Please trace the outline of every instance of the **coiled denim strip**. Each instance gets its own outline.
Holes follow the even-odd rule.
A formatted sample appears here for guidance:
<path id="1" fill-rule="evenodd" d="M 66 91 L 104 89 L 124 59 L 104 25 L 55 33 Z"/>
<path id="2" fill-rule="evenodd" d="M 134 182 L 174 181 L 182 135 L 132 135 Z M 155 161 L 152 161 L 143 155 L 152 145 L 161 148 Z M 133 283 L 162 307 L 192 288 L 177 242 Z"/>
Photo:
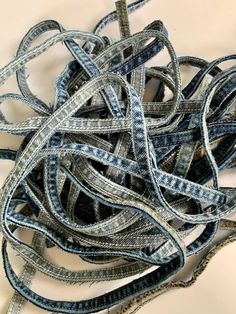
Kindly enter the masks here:
<path id="1" fill-rule="evenodd" d="M 0 158 L 14 161 L 14 167 L 5 181 L 0 194 L 1 229 L 4 236 L 2 250 L 5 274 L 15 291 L 7 313 L 19 313 L 26 299 L 43 309 L 56 313 L 94 313 L 128 301 L 128 306 L 121 309 L 119 313 L 135 313 L 141 306 L 160 294 L 175 287 L 187 287 L 193 283 L 217 250 L 235 240 L 236 222 L 225 218 L 236 211 L 235 188 L 220 188 L 218 177 L 219 171 L 236 166 L 236 124 L 234 106 L 236 97 L 235 80 L 236 67 L 231 67 L 223 71 L 220 66 L 223 62 L 236 59 L 236 55 L 229 55 L 210 62 L 196 57 L 189 56 L 177 57 L 162 21 L 154 21 L 137 34 L 130 34 L 128 14 L 145 4 L 148 0 L 139 0 L 126 6 L 126 0 L 119 0 L 116 4 L 116 10 L 103 18 L 94 28 L 93 33 L 64 29 L 62 25 L 52 20 L 43 21 L 32 27 L 21 41 L 15 59 L 0 70 L 0 84 L 4 84 L 12 74 L 16 74 L 20 94 L 8 93 L 0 96 L 0 104 L 10 99 L 29 106 L 37 115 L 19 123 L 10 123 L 0 110 L 0 131 L 25 137 L 17 151 L 0 149 Z M 119 279 L 139 274 L 138 278 L 116 289 L 88 300 L 76 301 L 53 300 L 39 295 L 29 288 L 36 270 L 56 279 L 71 283 L 106 281 Z M 59 42 L 63 42 L 72 55 L 72 59 L 55 81 L 55 98 L 51 107 L 33 94 L 27 81 L 26 64 Z M 71 271 L 55 264 L 45 258 L 44 251 L 54 246 L 76 255 L 87 262 L 95 264 L 110 264 L 100 269 Z M 184 266 L 188 257 L 197 254 L 205 249 L 209 251 L 194 271 L 192 279 L 186 282 L 175 282 L 170 279 Z M 8 257 L 7 248 L 8 242 L 26 262 L 24 268 L 19 276 L 15 274 Z M 117 40 L 99 35 L 102 28 L 116 19 L 119 24 L 121 39 Z M 170 60 L 166 66 L 146 67 L 145 63 L 166 47 Z M 181 81 L 181 65 L 199 68 L 198 72 L 183 89 Z M 35 232 L 31 246 L 20 239 L 16 232 L 19 227 Z M 31 48 L 34 41 L 47 31 L 60 31 L 38 46 Z M 147 99 L 146 88 L 151 80 L 156 80 L 158 85 L 152 99 Z M 214 242 L 221 229 L 229 233 L 219 244 Z M 154 265 L 159 267 L 145 275 L 140 275 Z M 167 88 L 171 93 L 170 99 L 164 100 Z M 86 42 L 81 46 L 73 40 L 81 39 Z M 213 186 L 205 185 L 212 178 Z M 186 238 L 191 235 L 193 240 L 189 243 Z"/>

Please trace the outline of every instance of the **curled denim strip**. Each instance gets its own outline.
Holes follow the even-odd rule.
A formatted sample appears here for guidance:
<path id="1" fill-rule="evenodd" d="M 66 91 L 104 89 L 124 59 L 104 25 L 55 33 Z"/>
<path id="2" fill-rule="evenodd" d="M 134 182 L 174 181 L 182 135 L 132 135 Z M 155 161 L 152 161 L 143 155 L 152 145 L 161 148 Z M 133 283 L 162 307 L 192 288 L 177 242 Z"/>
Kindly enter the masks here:
<path id="1" fill-rule="evenodd" d="M 57 21 L 49 20 L 41 22 L 31 28 L 22 39 L 14 60 L 0 70 L 0 85 L 4 83 L 15 72 L 20 94 L 8 93 L 0 95 L 0 105 L 9 100 L 28 106 L 35 112 L 35 116 L 18 123 L 9 122 L 0 108 L 0 131 L 25 137 L 18 150 L 0 149 L 0 158 L 14 161 L 14 167 L 3 184 L 0 195 L 1 229 L 3 234 L 2 255 L 6 276 L 15 291 L 7 313 L 19 313 L 25 301 L 29 301 L 43 309 L 56 313 L 94 313 L 118 304 L 128 303 L 119 313 L 135 313 L 141 306 L 160 294 L 175 287 L 186 287 L 192 284 L 203 270 L 214 253 L 225 245 L 235 240 L 235 222 L 226 218 L 236 210 L 235 188 L 220 188 L 217 174 L 223 169 L 232 168 L 236 166 L 236 124 L 234 106 L 236 97 L 235 80 L 235 66 L 222 70 L 221 65 L 226 61 L 235 59 L 235 55 L 224 56 L 210 62 L 197 57 L 187 56 L 178 57 L 168 37 L 168 33 L 162 21 L 153 21 L 137 34 L 131 34 L 128 15 L 149 1 L 139 0 L 126 6 L 126 0 L 117 0 L 116 9 L 98 22 L 92 33 L 64 29 Z M 25 65 L 59 42 L 63 42 L 73 58 L 55 80 L 55 98 L 51 107 L 33 94 L 27 81 Z M 87 300 L 70 301 L 52 300 L 31 290 L 30 285 L 37 270 L 48 276 L 72 284 L 116 280 L 139 274 L 138 278 L 109 292 Z M 109 264 L 101 269 L 91 269 L 71 271 L 48 260 L 43 254 L 44 250 L 50 250 L 53 246 L 93 264 Z M 192 279 L 187 282 L 166 282 L 183 268 L 188 258 L 203 251 L 207 253 L 193 273 Z M 11 266 L 7 251 L 8 243 L 25 260 L 25 266 L 18 277 Z M 121 36 L 118 40 L 99 35 L 102 28 L 114 20 L 118 20 Z M 170 60 L 165 66 L 148 67 L 144 64 L 159 53 L 166 47 Z M 181 65 L 198 68 L 196 75 L 183 87 L 181 81 Z M 34 234 L 32 243 L 28 244 L 18 237 L 16 230 L 21 228 L 31 230 Z M 38 46 L 31 48 L 35 40 L 43 34 L 55 30 L 59 32 Z M 221 230 L 227 231 L 229 235 L 212 249 L 211 247 Z M 158 84 L 151 97 L 146 93 L 152 81 Z M 153 266 L 160 266 L 147 274 L 141 274 Z M 86 42 L 81 46 L 74 39 L 81 39 Z M 166 89 L 172 94 L 166 101 Z M 206 185 L 213 178 L 213 186 Z"/>

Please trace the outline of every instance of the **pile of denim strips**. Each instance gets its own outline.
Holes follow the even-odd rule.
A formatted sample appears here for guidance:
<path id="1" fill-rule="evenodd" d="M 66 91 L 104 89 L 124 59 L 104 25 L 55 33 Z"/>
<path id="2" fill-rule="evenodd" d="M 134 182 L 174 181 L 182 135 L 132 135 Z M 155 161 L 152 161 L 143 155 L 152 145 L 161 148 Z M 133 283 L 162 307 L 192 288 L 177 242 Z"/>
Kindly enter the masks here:
<path id="1" fill-rule="evenodd" d="M 167 290 L 191 285 L 205 268 L 211 257 L 221 248 L 236 239 L 236 223 L 231 216 L 236 210 L 235 187 L 219 187 L 218 171 L 236 167 L 236 116 L 235 112 L 236 92 L 236 66 L 222 68 L 224 62 L 236 59 L 236 54 L 223 57 L 210 62 L 200 58 L 191 56 L 177 57 L 164 25 L 158 19 L 136 34 L 130 34 L 128 14 L 145 4 L 148 0 L 139 0 L 127 6 L 125 0 L 117 0 L 115 10 L 103 18 L 91 33 L 74 30 L 66 30 L 58 22 L 51 20 L 44 21 L 31 28 L 21 41 L 15 59 L 0 70 L 0 81 L 1 85 L 15 72 L 20 93 L 8 93 L 0 96 L 0 103 L 14 100 L 33 109 L 36 115 L 19 123 L 10 123 L 1 111 L 0 118 L 0 131 L 24 137 L 18 150 L 0 149 L 0 158 L 14 161 L 14 166 L 1 188 L 0 202 L 3 264 L 6 276 L 15 291 L 7 313 L 19 313 L 26 300 L 43 309 L 55 313 L 94 313 L 123 304 L 117 313 L 135 313 L 146 303 Z M 59 42 L 63 42 L 73 58 L 55 81 L 55 98 L 51 107 L 32 93 L 28 84 L 25 65 Z M 37 270 L 50 277 L 70 284 L 106 281 L 109 288 L 109 281 L 131 277 L 128 283 L 91 299 L 74 301 L 53 300 L 36 293 L 29 287 Z M 97 268 L 74 271 L 55 264 L 46 258 L 44 252 L 56 247 L 70 254 L 74 254 L 87 263 L 97 264 Z M 181 270 L 190 256 L 201 253 L 203 256 L 189 278 L 184 281 L 174 281 L 172 277 Z M 25 263 L 21 274 L 16 275 L 8 256 L 8 244 L 12 247 Z M 118 20 L 121 40 L 98 35 L 108 23 Z M 167 50 L 170 60 L 166 66 L 144 66 L 149 60 L 160 53 L 163 49 Z M 197 70 L 184 88 L 181 82 L 181 66 Z M 29 245 L 19 237 L 17 230 L 23 228 L 33 231 L 33 242 Z M 30 47 L 43 33 L 54 31 L 53 35 L 38 46 Z M 153 86 L 151 99 L 145 94 L 149 86 Z M 79 38 L 84 44 L 76 43 Z M 223 230 L 224 236 L 218 237 Z"/>

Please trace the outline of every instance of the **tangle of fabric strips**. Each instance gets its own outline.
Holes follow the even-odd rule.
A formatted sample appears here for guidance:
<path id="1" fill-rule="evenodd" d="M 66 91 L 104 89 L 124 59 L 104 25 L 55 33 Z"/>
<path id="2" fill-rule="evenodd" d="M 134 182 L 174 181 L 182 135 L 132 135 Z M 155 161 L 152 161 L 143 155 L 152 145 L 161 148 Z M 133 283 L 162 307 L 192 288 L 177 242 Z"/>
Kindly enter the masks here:
<path id="1" fill-rule="evenodd" d="M 1 229 L 3 234 L 2 255 L 6 277 L 15 291 L 7 313 L 19 314 L 26 300 L 43 309 L 55 313 L 93 313 L 119 305 L 124 305 L 119 313 L 133 313 L 150 300 L 169 289 L 190 286 L 204 269 L 210 259 L 220 248 L 236 239 L 236 224 L 230 215 L 236 211 L 235 187 L 222 188 L 219 184 L 219 171 L 236 167 L 236 117 L 234 108 L 236 99 L 236 67 L 222 68 L 223 62 L 236 59 L 236 54 L 223 57 L 210 62 L 200 58 L 188 56 L 178 57 L 168 37 L 167 31 L 161 20 L 154 21 L 136 34 L 131 34 L 129 25 L 128 14 L 145 4 L 149 0 L 139 0 L 127 6 L 125 0 L 118 0 L 116 4 L 116 10 L 103 18 L 95 27 L 92 33 L 66 29 L 56 21 L 50 20 L 41 22 L 31 28 L 21 41 L 15 59 L 0 70 L 0 85 L 4 84 L 12 74 L 16 74 L 20 94 L 8 93 L 0 96 L 0 104 L 11 99 L 28 106 L 35 112 L 34 116 L 18 123 L 10 123 L 1 112 L 0 119 L 0 131 L 23 137 L 19 150 L 0 149 L 0 158 L 14 161 L 14 167 L 3 184 L 0 195 Z M 27 81 L 26 64 L 62 41 L 72 56 L 71 60 L 55 81 L 55 97 L 52 105 L 47 104 L 33 94 Z M 115 289 L 90 299 L 74 301 L 54 300 L 39 295 L 29 287 L 37 270 L 54 279 L 72 284 L 90 282 L 109 281 L 140 275 L 135 279 Z M 99 264 L 97 268 L 73 271 L 56 265 L 45 257 L 44 250 L 56 247 L 68 253 L 77 255 L 83 260 L 92 264 Z M 189 257 L 205 252 L 189 281 L 172 281 L 173 276 L 183 268 Z M 25 262 L 21 275 L 17 275 L 11 265 L 7 251 L 9 244 Z M 98 34 L 108 23 L 118 20 L 121 38 L 117 40 Z M 168 51 L 169 60 L 167 65 L 149 67 L 145 64 L 164 49 Z M 181 69 L 183 65 L 198 70 L 184 88 L 181 80 Z M 16 231 L 21 228 L 31 230 L 34 235 L 31 245 L 22 240 Z M 45 32 L 55 32 L 39 46 L 31 46 Z M 148 97 L 148 87 L 152 83 L 156 86 L 152 88 L 152 98 Z M 221 230 L 225 230 L 228 234 L 216 241 Z M 84 44 L 78 44 L 75 40 L 82 40 Z"/>

